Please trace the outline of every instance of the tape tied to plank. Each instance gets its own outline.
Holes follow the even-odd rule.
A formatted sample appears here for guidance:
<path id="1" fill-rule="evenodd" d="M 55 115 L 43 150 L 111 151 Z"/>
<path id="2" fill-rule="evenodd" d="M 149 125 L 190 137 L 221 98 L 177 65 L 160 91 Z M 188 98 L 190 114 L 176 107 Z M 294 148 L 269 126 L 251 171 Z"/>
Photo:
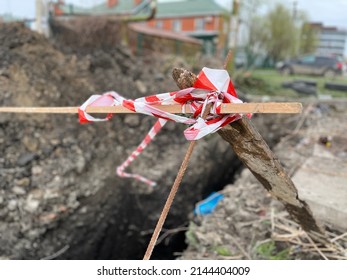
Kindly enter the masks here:
<path id="1" fill-rule="evenodd" d="M 140 113 L 156 117 L 158 120 L 147 134 L 145 138 L 131 155 L 117 169 L 117 174 L 121 177 L 133 178 L 154 187 L 156 183 L 138 174 L 125 173 L 125 170 L 133 160 L 137 158 L 146 147 L 155 137 L 161 129 L 169 120 L 190 125 L 184 132 L 185 138 L 191 141 L 200 139 L 205 136 L 215 132 L 228 124 L 241 118 L 243 114 L 221 114 L 222 104 L 229 103 L 244 103 L 238 97 L 229 75 L 227 71 L 218 69 L 212 69 L 204 67 L 199 74 L 193 87 L 177 91 L 159 94 L 140 98 L 133 100 L 125 98 L 115 92 L 108 92 L 102 95 L 92 95 L 79 109 L 79 117 L 80 123 L 86 123 L 104 121 L 108 121 L 113 115 L 109 114 L 104 118 L 96 118 L 90 115 L 86 111 L 87 107 L 94 106 L 122 106 L 134 112 Z M 191 117 L 181 116 L 166 112 L 152 105 L 174 105 L 179 103 L 184 109 L 187 104 L 193 113 Z M 208 104 L 211 104 L 211 108 L 206 118 L 202 119 L 203 113 Z"/>

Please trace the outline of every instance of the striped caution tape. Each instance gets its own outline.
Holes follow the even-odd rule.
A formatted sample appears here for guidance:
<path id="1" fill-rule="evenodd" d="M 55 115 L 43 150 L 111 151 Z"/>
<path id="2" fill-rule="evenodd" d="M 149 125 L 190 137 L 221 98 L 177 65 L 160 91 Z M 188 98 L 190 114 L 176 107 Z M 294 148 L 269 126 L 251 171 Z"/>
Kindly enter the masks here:
<path id="1" fill-rule="evenodd" d="M 80 123 L 86 123 L 100 121 L 107 121 L 113 116 L 109 113 L 104 119 L 96 118 L 86 113 L 86 108 L 90 106 L 122 106 L 134 112 L 150 115 L 158 118 L 158 120 L 135 151 L 128 157 L 128 159 L 117 168 L 117 174 L 122 177 L 134 178 L 153 187 L 156 183 L 137 174 L 131 174 L 124 171 L 135 158 L 139 156 L 146 147 L 154 138 L 168 120 L 191 125 L 183 132 L 187 140 L 197 140 L 207 135 L 217 131 L 226 125 L 241 118 L 242 114 L 232 114 L 222 115 L 221 110 L 222 104 L 229 103 L 243 103 L 237 98 L 237 94 L 231 81 L 227 71 L 217 69 L 203 68 L 198 77 L 193 87 L 173 92 L 164 93 L 140 98 L 134 100 L 126 99 L 115 92 L 108 92 L 102 95 L 92 95 L 79 109 L 79 117 Z M 187 104 L 193 114 L 191 118 L 166 112 L 153 106 L 156 105 L 172 105 L 174 104 L 180 104 L 184 109 Z M 205 120 L 201 118 L 203 112 L 208 104 L 212 104 L 211 109 Z"/>

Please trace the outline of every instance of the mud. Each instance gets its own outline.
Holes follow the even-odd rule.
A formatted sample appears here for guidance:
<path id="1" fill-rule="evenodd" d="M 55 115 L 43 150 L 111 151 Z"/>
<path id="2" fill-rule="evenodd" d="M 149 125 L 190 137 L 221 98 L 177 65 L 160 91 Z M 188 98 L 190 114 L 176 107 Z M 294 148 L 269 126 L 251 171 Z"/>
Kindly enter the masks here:
<path id="1" fill-rule="evenodd" d="M 179 166 L 187 145 L 182 134 L 184 127 L 170 123 L 130 169 L 145 174 L 158 182 L 158 188 L 150 189 L 140 183 L 116 177 L 115 169 L 140 142 L 155 120 L 148 117 L 131 115 L 115 116 L 109 123 L 80 125 L 75 115 L 24 115 L 0 114 L 0 182 L 1 186 L 0 195 L 0 257 L 6 259 L 37 259 L 47 257 L 64 248 L 65 252 L 58 257 L 64 259 L 101 259 L 114 258 L 121 259 L 140 258 Z M 135 57 L 124 47 L 116 46 L 108 50 L 92 50 L 89 54 L 64 52 L 49 41 L 18 24 L 1 25 L 0 30 L 0 106 L 75 106 L 82 103 L 92 94 L 115 90 L 130 99 L 147 94 L 172 90 L 177 88 L 170 77 L 172 71 L 168 66 L 175 62 L 172 58 L 144 57 Z M 200 199 L 203 193 L 229 179 L 227 173 L 240 163 L 234 161 L 234 155 L 228 151 L 227 145 L 214 136 L 200 142 L 194 154 L 192 163 L 165 227 L 174 227 L 184 223 L 195 202 Z M 176 66 L 186 66 L 179 60 Z"/>
<path id="2" fill-rule="evenodd" d="M 131 180 L 118 178 L 115 174 L 115 169 L 141 141 L 155 120 L 151 118 L 137 115 L 126 115 L 114 116 L 110 122 L 97 124 L 79 125 L 76 115 L 26 115 L 0 114 L 0 259 L 38 259 L 42 258 L 75 259 L 137 259 L 141 258 L 182 159 L 188 144 L 182 135 L 184 127 L 173 123 L 168 124 L 138 160 L 134 162 L 130 170 L 141 173 L 158 182 L 158 187 L 150 189 L 142 184 Z M 165 56 L 134 57 L 126 48 L 116 44 L 108 48 L 79 51 L 75 47 L 62 48 L 55 38 L 52 42 L 18 24 L 0 24 L 0 106 L 75 106 L 83 103 L 90 95 L 115 90 L 124 96 L 132 98 L 155 93 L 171 91 L 177 88 L 171 77 L 173 67 L 189 67 L 182 59 Z M 194 208 L 194 204 L 212 191 L 222 189 L 227 183 L 232 182 L 241 165 L 226 143 L 215 134 L 200 141 L 194 153 L 188 170 L 165 225 L 166 230 L 185 225 Z M 288 132 L 284 129 L 279 129 L 283 124 L 282 120 L 269 117 L 253 119 L 270 146 Z M 167 258 L 174 252 L 182 249 L 182 244 L 170 248 L 164 244 L 160 248 L 165 254 L 155 251 L 156 258 Z M 286 129 L 294 126 L 296 119 L 285 119 Z"/>
<path id="3" fill-rule="evenodd" d="M 249 170 L 245 169 L 233 184 L 227 185 L 221 192 L 224 196 L 224 200 L 219 203 L 215 211 L 210 215 L 193 217 L 186 235 L 186 239 L 189 246 L 180 258 L 185 259 L 323 259 L 316 249 L 306 250 L 308 245 L 303 240 L 306 236 L 298 224 L 290 217 L 289 212 L 299 210 L 285 206 L 277 200 L 276 196 L 266 191 L 257 179 Z M 313 156 L 318 145 L 328 154 L 335 155 L 330 157 L 330 164 L 335 167 L 337 173 L 342 167 L 337 166 L 334 162 L 346 162 L 345 145 L 341 145 L 340 134 L 346 126 L 340 122 L 346 118 L 345 101 L 340 103 L 324 104 L 305 102 L 305 110 L 309 110 L 309 114 L 302 116 L 297 130 L 293 130 L 278 143 L 272 149 L 287 172 L 292 178 L 309 158 Z M 309 204 L 315 217 L 321 225 L 323 225 L 327 235 L 331 238 L 342 235 L 345 231 L 341 228 L 344 221 L 339 222 L 335 214 L 333 224 L 329 218 L 323 215 L 312 206 L 317 202 L 311 199 L 303 202 Z M 334 259 L 338 258 L 345 259 L 347 244 L 346 238 L 341 238 L 336 246 L 342 250 L 329 256 L 327 251 L 328 258 Z M 320 140 L 321 135 L 329 135 L 331 139 L 331 146 L 321 145 Z M 331 174 L 331 181 L 329 187 L 331 193 L 337 189 L 333 182 L 335 174 Z M 326 205 L 329 205 L 330 193 L 325 193 Z M 324 204 L 324 196 L 322 198 L 318 207 L 323 208 Z M 307 214 L 305 209 L 301 209 L 299 215 L 303 216 Z M 302 191 L 306 186 L 301 184 L 296 187 Z M 312 180 L 309 182 L 314 183 L 315 173 L 311 173 Z M 313 192 L 305 198 L 317 197 Z M 299 191 L 299 199 L 303 200 L 303 193 Z M 309 187 L 315 189 L 318 183 Z M 323 246 L 318 242 L 315 248 Z M 304 221 L 309 224 L 310 220 Z M 284 219 L 288 224 L 283 223 Z"/>

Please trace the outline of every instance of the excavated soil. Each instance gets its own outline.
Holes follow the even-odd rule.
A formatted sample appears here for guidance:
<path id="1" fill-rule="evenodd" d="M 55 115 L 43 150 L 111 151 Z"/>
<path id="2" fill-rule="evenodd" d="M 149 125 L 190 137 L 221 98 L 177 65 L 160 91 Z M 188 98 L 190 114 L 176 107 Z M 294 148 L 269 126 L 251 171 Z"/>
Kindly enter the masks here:
<path id="1" fill-rule="evenodd" d="M 346 169 L 347 157 L 347 148 L 344 136 L 346 129 L 346 100 L 339 102 L 318 102 L 312 100 L 305 105 L 304 113 L 297 125 L 297 129 L 293 130 L 276 145 L 273 149 L 284 167 L 297 185 L 299 196 L 308 202 L 317 220 L 324 226 L 328 238 L 334 242 L 334 248 L 325 247 L 319 244 L 313 245 L 303 230 L 292 220 L 282 204 L 271 197 L 271 196 L 249 170 L 244 169 L 234 183 L 226 186 L 220 193 L 225 196 L 212 214 L 205 216 L 196 216 L 192 219 L 186 234 L 186 239 L 189 246 L 182 256 L 178 255 L 183 259 L 323 259 L 323 254 L 326 259 L 347 259 L 347 244 L 345 221 L 338 218 L 337 212 L 341 215 L 346 211 L 334 201 L 334 196 L 331 192 L 340 192 L 344 197 L 339 198 L 338 202 L 347 200 L 346 192 L 338 189 L 347 185 L 347 175 L 342 171 Z M 301 182 L 295 179 L 295 175 L 306 170 L 305 163 L 311 159 L 316 159 L 316 168 L 309 170 L 306 180 Z M 331 190 L 323 194 L 316 188 L 320 183 L 320 173 L 330 176 L 330 182 L 326 187 Z M 321 208 L 328 208 L 330 204 L 336 207 L 329 217 L 329 212 L 325 213 Z M 327 171 L 319 162 L 327 164 L 333 171 Z M 336 179 L 345 182 L 340 185 L 336 183 Z M 323 140 L 327 138 L 331 141 L 327 145 Z M 318 196 L 322 196 L 319 201 L 314 201 Z M 319 246 L 322 251 L 316 250 Z M 319 149 L 319 158 L 317 155 Z"/>
<path id="2" fill-rule="evenodd" d="M 182 134 L 184 127 L 173 123 L 168 124 L 138 160 L 134 162 L 130 170 L 141 173 L 158 182 L 158 187 L 151 189 L 136 181 L 118 178 L 114 170 L 140 142 L 155 120 L 151 118 L 138 115 L 116 115 L 107 123 L 80 125 L 76 115 L 44 115 L 0 114 L 0 259 L 36 259 L 47 258 L 70 259 L 136 259 L 141 258 L 182 159 L 188 144 Z M 170 77 L 173 67 L 188 67 L 180 58 L 155 56 L 135 57 L 124 47 L 117 45 L 105 49 L 99 48 L 81 52 L 72 47 L 62 49 L 56 38 L 54 43 L 16 23 L 0 25 L 0 106 L 75 106 L 83 103 L 90 95 L 115 90 L 126 97 L 132 98 L 155 93 L 175 90 L 176 86 Z M 169 230 L 186 224 L 196 202 L 214 190 L 220 190 L 228 183 L 232 183 L 234 175 L 239 172 L 241 164 L 218 135 L 213 135 L 199 141 L 188 170 L 165 225 Z M 270 145 L 274 143 L 296 124 L 297 117 L 277 119 L 270 116 L 253 119 Z M 154 257 L 159 258 L 172 258 L 172 252 L 183 250 L 184 243 L 179 237 L 157 247 Z"/>

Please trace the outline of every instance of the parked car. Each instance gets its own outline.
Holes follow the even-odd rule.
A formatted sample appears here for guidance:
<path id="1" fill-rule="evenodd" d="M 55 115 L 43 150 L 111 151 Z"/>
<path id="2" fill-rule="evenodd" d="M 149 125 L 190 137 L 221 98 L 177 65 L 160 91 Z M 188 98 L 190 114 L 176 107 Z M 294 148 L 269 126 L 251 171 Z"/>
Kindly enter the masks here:
<path id="1" fill-rule="evenodd" d="M 306 55 L 301 57 L 277 63 L 276 67 L 278 71 L 279 71 L 284 75 L 297 74 L 314 75 L 318 75 L 328 77 L 333 77 L 337 75 L 341 75 L 343 71 L 343 62 L 339 57 L 318 55 Z"/>

